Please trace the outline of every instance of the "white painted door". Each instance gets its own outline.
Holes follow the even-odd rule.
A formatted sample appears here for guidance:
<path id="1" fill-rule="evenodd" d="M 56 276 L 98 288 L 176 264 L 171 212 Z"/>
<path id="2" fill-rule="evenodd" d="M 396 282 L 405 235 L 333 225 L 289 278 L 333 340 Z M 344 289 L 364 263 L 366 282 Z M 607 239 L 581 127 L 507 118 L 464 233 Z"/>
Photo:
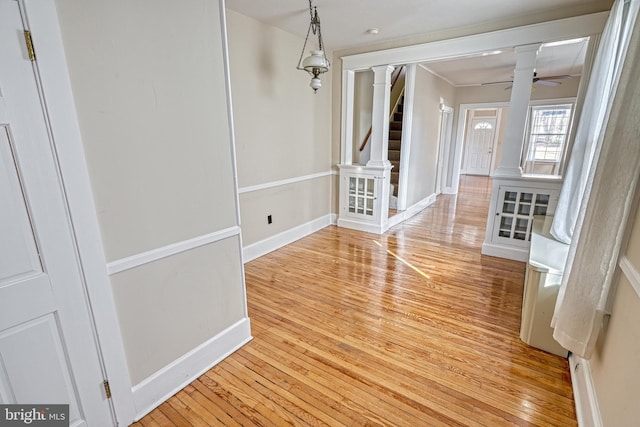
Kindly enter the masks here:
<path id="1" fill-rule="evenodd" d="M 14 0 L 0 0 L 0 403 L 49 404 L 70 404 L 70 426 L 104 426 L 115 425 L 111 406 L 103 386 L 104 376 L 88 299 L 82 277 L 53 146 L 48 135 L 46 122 L 40 100 L 34 69 L 28 57 L 18 2 Z"/>
<path id="2" fill-rule="evenodd" d="M 476 117 L 471 120 L 467 132 L 465 158 L 465 172 L 468 174 L 489 176 L 491 169 L 491 164 L 493 156 L 493 146 L 495 138 L 496 117 Z"/>

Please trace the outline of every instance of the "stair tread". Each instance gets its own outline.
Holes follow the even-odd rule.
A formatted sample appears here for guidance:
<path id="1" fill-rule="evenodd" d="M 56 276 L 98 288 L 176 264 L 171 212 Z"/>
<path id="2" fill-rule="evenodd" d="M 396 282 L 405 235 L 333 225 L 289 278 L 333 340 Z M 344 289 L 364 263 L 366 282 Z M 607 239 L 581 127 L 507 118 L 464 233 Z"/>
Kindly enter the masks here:
<path id="1" fill-rule="evenodd" d="M 404 95 L 397 105 L 389 123 L 388 157 L 389 160 L 393 166 L 390 182 L 394 185 L 394 195 L 397 196 L 399 176 L 401 149 L 401 142 L 403 122 L 403 111 Z"/>

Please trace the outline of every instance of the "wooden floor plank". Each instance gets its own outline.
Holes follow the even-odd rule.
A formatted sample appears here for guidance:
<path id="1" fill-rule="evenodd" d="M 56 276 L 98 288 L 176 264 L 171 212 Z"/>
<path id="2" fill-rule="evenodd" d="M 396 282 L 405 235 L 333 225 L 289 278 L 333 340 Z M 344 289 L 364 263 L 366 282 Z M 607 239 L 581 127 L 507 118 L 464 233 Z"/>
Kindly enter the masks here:
<path id="1" fill-rule="evenodd" d="M 353 410 L 353 405 L 346 404 L 346 398 L 331 389 L 325 388 L 321 391 L 317 389 L 320 385 L 306 375 L 307 370 L 294 363 L 288 353 L 284 358 L 278 356 L 272 357 L 273 353 L 263 349 L 257 358 L 250 352 L 242 350 L 240 355 L 246 360 L 246 366 L 257 366 L 266 378 L 275 383 L 285 381 L 289 384 L 288 391 L 315 408 L 319 408 L 336 422 L 341 425 L 377 425 L 361 415 L 358 410 Z M 281 379 L 284 374 L 286 379 Z"/>
<path id="2" fill-rule="evenodd" d="M 156 408 L 148 414 L 145 418 L 149 418 L 155 421 L 156 424 L 160 426 L 168 426 L 172 425 L 172 422 L 161 412 L 159 408 Z"/>
<path id="3" fill-rule="evenodd" d="M 174 399 L 173 397 L 167 401 L 159 406 L 158 408 L 163 415 L 169 420 L 172 426 L 192 426 L 193 424 L 184 416 L 179 413 L 181 412 L 173 408 L 173 403 Z M 149 416 L 147 415 L 145 418 Z"/>
<path id="4" fill-rule="evenodd" d="M 210 405 L 219 407 L 225 411 L 243 426 L 251 425 L 262 426 L 266 426 L 270 425 L 269 421 L 257 412 L 233 395 L 231 391 L 225 389 L 218 384 L 212 376 L 212 372 L 210 371 L 191 384 L 206 397 L 210 401 Z"/>
<path id="5" fill-rule="evenodd" d="M 334 325 L 328 318 L 314 325 L 307 323 L 305 319 L 298 319 L 288 318 L 308 327 L 306 334 L 310 335 L 315 333 L 321 336 L 327 336 L 337 341 L 341 341 L 365 352 L 369 355 L 373 354 L 379 357 L 384 357 L 392 348 L 396 348 L 408 356 L 413 349 L 413 357 L 407 357 L 407 361 L 420 359 L 420 363 L 426 361 L 417 349 L 406 346 L 393 345 L 388 341 L 379 344 L 374 340 L 373 345 L 379 347 L 372 349 L 370 343 L 362 342 L 362 337 L 367 331 L 356 327 L 355 323 L 350 325 L 350 331 L 340 331 L 340 325 Z M 493 370 L 489 369 L 492 361 L 479 365 L 474 362 L 477 358 L 470 355 L 461 355 L 466 357 L 460 357 L 454 358 L 456 354 L 446 354 L 437 358 L 437 352 L 431 351 L 429 354 L 435 362 L 436 366 L 444 366 L 444 372 L 448 374 L 449 370 L 458 375 L 467 374 L 465 380 L 470 380 L 475 374 L 481 377 L 488 374 L 489 378 L 500 379 L 502 372 L 498 369 Z M 546 394 L 548 390 L 540 390 L 532 389 L 528 391 L 532 398 L 539 397 L 539 393 Z M 410 363 L 405 369 L 412 370 L 420 369 L 420 364 Z M 313 313 L 312 309 L 302 305 L 300 311 L 307 313 Z M 383 337 L 386 333 L 378 332 L 377 337 Z M 392 340 L 392 336 L 387 334 L 388 338 Z M 270 314 L 275 318 L 278 314 Z M 458 351 L 458 356 L 463 352 Z M 370 331 L 373 326 L 369 326 Z M 512 371 L 509 375 L 513 375 Z"/>
<path id="6" fill-rule="evenodd" d="M 577 426 L 567 360 L 527 346 L 518 338 L 525 263 L 480 255 L 485 230 L 491 184 L 489 178 L 464 176 L 457 196 L 441 195 L 432 206 L 380 236 L 331 226 L 244 265 L 248 305 L 254 339 L 137 423 L 143 426 L 209 425 L 384 426 Z"/>

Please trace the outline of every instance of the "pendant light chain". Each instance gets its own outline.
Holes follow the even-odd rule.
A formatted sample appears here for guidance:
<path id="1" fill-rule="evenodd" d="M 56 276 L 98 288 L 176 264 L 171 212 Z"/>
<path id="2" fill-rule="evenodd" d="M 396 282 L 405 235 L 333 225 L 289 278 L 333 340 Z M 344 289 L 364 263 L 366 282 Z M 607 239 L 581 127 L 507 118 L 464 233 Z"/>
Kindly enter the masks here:
<path id="1" fill-rule="evenodd" d="M 303 46 L 303 48 L 300 55 L 298 63 L 299 64 L 297 68 L 301 70 L 304 70 L 300 66 L 301 63 L 305 52 L 305 50 L 310 32 L 311 32 L 311 25 L 310 25 L 307 32 Z"/>

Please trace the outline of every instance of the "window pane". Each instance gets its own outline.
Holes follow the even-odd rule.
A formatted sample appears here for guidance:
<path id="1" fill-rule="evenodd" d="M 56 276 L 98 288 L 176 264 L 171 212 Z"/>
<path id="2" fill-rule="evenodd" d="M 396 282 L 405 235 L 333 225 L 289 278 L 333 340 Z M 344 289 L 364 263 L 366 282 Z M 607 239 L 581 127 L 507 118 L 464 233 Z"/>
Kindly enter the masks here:
<path id="1" fill-rule="evenodd" d="M 488 129 L 492 129 L 493 127 L 490 123 L 486 122 L 478 122 L 474 127 L 475 130 Z"/>
<path id="2" fill-rule="evenodd" d="M 560 171 L 560 165 L 563 160 L 567 138 L 570 128 L 573 108 L 572 104 L 558 104 L 560 105 L 530 106 L 528 146 L 523 166 L 525 173 L 558 175 Z"/>

